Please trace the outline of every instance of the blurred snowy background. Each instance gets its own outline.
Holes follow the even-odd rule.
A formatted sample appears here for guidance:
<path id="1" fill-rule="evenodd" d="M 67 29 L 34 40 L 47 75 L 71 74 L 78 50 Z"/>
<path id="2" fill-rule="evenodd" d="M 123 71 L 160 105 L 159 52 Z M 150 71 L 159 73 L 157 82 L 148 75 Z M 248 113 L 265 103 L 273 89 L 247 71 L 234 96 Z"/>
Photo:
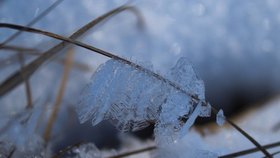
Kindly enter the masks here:
<path id="1" fill-rule="evenodd" d="M 175 1 L 161 0 L 156 1 L 140 0 L 131 2 L 132 5 L 137 7 L 143 16 L 145 27 L 140 29 L 137 24 L 137 18 L 129 12 L 124 12 L 101 24 L 83 37 L 81 41 L 129 59 L 153 64 L 154 69 L 166 74 L 180 57 L 187 57 L 205 83 L 206 98 L 212 105 L 223 109 L 226 115 L 239 114 L 250 106 L 265 105 L 244 118 L 238 123 L 262 144 L 266 144 L 280 140 L 279 121 L 278 115 L 280 102 L 278 98 L 272 103 L 264 103 L 279 95 L 280 89 L 280 26 L 280 0 L 254 0 L 231 0 L 227 1 L 219 0 L 179 0 Z M 81 141 L 93 141 L 99 147 L 119 147 L 120 142 L 125 142 L 128 137 L 120 137 L 116 130 L 106 123 L 90 128 L 90 123 L 79 125 L 76 115 L 72 108 L 76 104 L 81 91 L 88 82 L 95 69 L 108 58 L 96 54 L 84 49 L 75 47 L 74 64 L 67 85 L 60 112 L 53 133 L 53 137 L 56 141 L 56 149 Z M 62 54 L 41 67 L 30 79 L 34 108 L 34 112 L 27 127 L 19 127 L 16 122 L 7 130 L 1 131 L 0 140 L 11 139 L 24 131 L 27 137 L 33 137 L 33 133 L 41 134 L 45 127 L 45 123 L 55 101 L 63 70 L 62 61 L 66 55 Z M 91 0 L 65 0 L 46 16 L 36 23 L 33 27 L 68 36 L 91 20 L 110 10 L 127 2 L 123 0 L 116 1 L 110 0 L 105 1 Z M 190 137 L 185 139 L 187 149 L 189 140 L 194 146 L 221 155 L 253 147 L 243 136 L 230 128 L 223 127 L 213 133 L 209 132 L 207 128 L 203 129 L 204 137 L 194 130 L 190 131 Z M 0 0 L 0 23 L 12 23 L 26 25 L 54 2 L 54 0 Z M 0 98 L 0 129 L 15 117 L 29 117 L 17 115 L 25 110 L 26 98 L 23 84 Z M 24 33 L 8 44 L 37 49 L 42 53 L 59 42 L 43 36 L 28 33 Z M 14 52 L 0 49 L 0 84 L 14 72 L 20 68 Z M 16 31 L 2 28 L 0 32 L 0 43 Z M 26 64 L 37 57 L 28 55 L 24 56 Z M 28 140 L 12 140 L 24 146 Z M 36 122 L 43 112 L 47 116 L 40 122 Z M 133 138 L 133 145 L 140 147 L 139 143 Z M 261 156 L 260 153 L 251 157 Z M 29 115 L 27 110 L 23 115 Z"/>

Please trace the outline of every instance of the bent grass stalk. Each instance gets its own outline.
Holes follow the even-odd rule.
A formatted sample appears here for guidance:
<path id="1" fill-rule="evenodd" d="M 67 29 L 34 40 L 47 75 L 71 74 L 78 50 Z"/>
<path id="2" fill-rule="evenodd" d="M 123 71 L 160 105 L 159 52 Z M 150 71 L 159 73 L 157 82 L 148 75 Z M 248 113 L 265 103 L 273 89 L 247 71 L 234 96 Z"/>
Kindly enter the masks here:
<path id="1" fill-rule="evenodd" d="M 73 44 L 73 42 L 77 38 L 81 36 L 94 26 L 103 21 L 123 11 L 132 11 L 132 13 L 139 13 L 136 8 L 135 8 L 131 6 L 121 6 L 97 18 L 85 25 L 77 31 L 74 33 L 68 38 L 63 37 L 49 32 L 43 31 L 39 31 L 39 30 L 28 27 L 20 26 L 21 25 L 16 25 L 1 23 L 1 27 L 7 27 L 26 32 L 31 32 L 35 33 L 44 34 L 47 36 L 55 38 L 62 40 L 62 42 L 55 46 L 51 48 L 29 64 L 25 66 L 22 70 L 26 75 L 27 79 L 28 78 L 44 63 L 51 58 L 58 54 L 60 50 L 61 50 L 71 43 Z M 0 97 L 2 97 L 23 82 L 23 79 L 21 75 L 20 76 L 20 71 L 17 71 L 5 80 L 0 86 Z M 140 20 L 138 21 L 143 21 L 141 16 L 140 14 L 136 14 L 136 15 Z"/>

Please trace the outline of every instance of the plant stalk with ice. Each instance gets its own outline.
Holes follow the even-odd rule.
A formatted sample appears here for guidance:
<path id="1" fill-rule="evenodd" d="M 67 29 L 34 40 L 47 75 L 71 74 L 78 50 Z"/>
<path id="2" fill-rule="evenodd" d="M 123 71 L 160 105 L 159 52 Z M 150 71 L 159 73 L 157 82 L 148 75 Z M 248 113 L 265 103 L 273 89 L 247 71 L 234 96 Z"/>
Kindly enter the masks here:
<path id="1" fill-rule="evenodd" d="M 210 106 L 214 113 L 218 113 L 218 111 L 204 100 L 199 99 L 197 95 L 193 95 L 187 91 L 186 91 L 176 84 L 165 78 L 160 75 L 157 74 L 152 71 L 132 62 L 111 53 L 92 46 L 83 43 L 78 41 L 55 34 L 50 32 L 44 31 L 38 29 L 27 27 L 26 27 L 19 25 L 4 23 L 0 23 L 0 27 L 8 28 L 13 29 L 40 34 L 57 39 L 74 44 L 76 45 L 87 49 L 110 58 L 128 65 L 135 69 L 147 74 L 149 76 L 159 81 L 161 81 L 174 89 L 175 89 L 189 97 L 196 103 L 201 102 L 203 106 L 201 111 L 200 116 L 205 117 L 209 114 L 210 108 L 209 109 Z M 230 120 L 229 119 L 225 119 L 228 123 L 241 133 L 244 136 L 249 140 L 260 150 L 268 157 L 272 157 L 259 143 L 246 132 Z M 183 119 L 183 123 L 185 120 L 187 119 Z M 6 92 L 5 90 L 2 92 Z"/>
<path id="2" fill-rule="evenodd" d="M 155 123 L 155 138 L 158 145 L 165 145 L 173 142 L 184 135 L 194 122 L 197 116 L 205 117 L 210 116 L 211 111 L 211 107 L 204 99 L 204 86 L 203 81 L 198 78 L 191 65 L 186 58 L 180 58 L 177 63 L 166 76 L 168 80 L 180 87 L 191 96 L 171 86 L 170 84 L 156 78 L 145 71 L 141 71 L 138 69 L 121 61 L 112 59 L 99 67 L 93 76 L 90 82 L 82 93 L 77 109 L 80 121 L 83 123 L 92 118 L 92 124 L 95 125 L 104 120 L 110 120 L 120 131 L 136 131 L 145 128 L 151 123 Z M 197 96 L 195 100 L 192 96 Z"/>

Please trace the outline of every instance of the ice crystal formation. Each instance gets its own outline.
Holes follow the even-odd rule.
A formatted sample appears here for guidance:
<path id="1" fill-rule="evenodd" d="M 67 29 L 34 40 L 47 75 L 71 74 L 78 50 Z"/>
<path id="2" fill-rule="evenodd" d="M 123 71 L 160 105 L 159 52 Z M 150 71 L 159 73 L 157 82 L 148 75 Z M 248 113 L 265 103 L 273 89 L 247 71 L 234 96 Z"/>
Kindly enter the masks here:
<path id="1" fill-rule="evenodd" d="M 110 120 L 120 131 L 136 131 L 145 128 L 151 123 L 155 123 L 155 138 L 158 144 L 164 144 L 172 142 L 185 134 L 193 123 L 197 116 L 205 117 L 210 115 L 210 104 L 205 104 L 204 97 L 204 86 L 203 81 L 198 78 L 191 65 L 186 58 L 180 58 L 175 65 L 165 77 L 185 91 L 195 96 L 199 99 L 195 101 L 191 96 L 173 87 L 169 84 L 151 75 L 132 66 L 117 60 L 111 59 L 97 69 L 90 82 L 82 93 L 77 109 L 81 124 L 92 118 L 92 125 L 96 125 L 103 120 Z"/>
<path id="2" fill-rule="evenodd" d="M 225 118 L 223 110 L 219 110 L 219 111 L 216 116 L 216 123 L 220 126 L 224 125 L 225 121 Z"/>

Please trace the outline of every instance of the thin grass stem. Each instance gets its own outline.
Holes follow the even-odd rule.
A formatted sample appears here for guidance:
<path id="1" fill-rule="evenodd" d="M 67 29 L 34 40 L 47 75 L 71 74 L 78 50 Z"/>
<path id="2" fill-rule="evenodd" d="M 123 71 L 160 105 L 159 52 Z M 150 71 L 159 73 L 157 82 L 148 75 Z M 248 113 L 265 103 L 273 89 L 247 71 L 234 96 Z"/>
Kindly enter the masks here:
<path id="1" fill-rule="evenodd" d="M 55 102 L 53 106 L 53 110 L 51 114 L 47 123 L 47 126 L 43 136 L 43 137 L 44 138 L 46 145 L 49 140 L 51 135 L 51 134 L 53 126 L 54 123 L 58 115 L 58 114 L 61 104 L 64 94 L 65 91 L 68 78 L 71 68 L 73 61 L 73 55 L 74 53 L 72 49 L 71 49 L 67 55 L 66 54 L 66 59 L 64 69 L 62 78 L 60 86 Z"/>
<path id="2" fill-rule="evenodd" d="M 27 78 L 28 78 L 44 63 L 51 58 L 58 54 L 60 50 L 61 50 L 70 43 L 74 44 L 73 41 L 77 38 L 81 36 L 90 29 L 96 25 L 104 20 L 113 16 L 123 11 L 128 10 L 135 10 L 137 9 L 131 6 L 121 6 L 101 16 L 85 25 L 70 36 L 69 38 L 63 37 L 59 35 L 44 31 L 28 27 L 12 24 L 2 23 L 1 22 L 0 27 L 13 29 L 22 31 L 35 33 L 44 35 L 58 39 L 62 40 L 64 42 L 62 42 L 48 50 L 39 57 L 23 68 L 23 70 L 25 73 Z M 17 71 L 7 78 L 0 86 L 0 97 L 2 97 L 9 92 L 19 85 L 23 80 L 22 76 L 20 75 L 20 71 Z M 135 15 L 140 19 L 143 18 L 139 15 Z"/>

